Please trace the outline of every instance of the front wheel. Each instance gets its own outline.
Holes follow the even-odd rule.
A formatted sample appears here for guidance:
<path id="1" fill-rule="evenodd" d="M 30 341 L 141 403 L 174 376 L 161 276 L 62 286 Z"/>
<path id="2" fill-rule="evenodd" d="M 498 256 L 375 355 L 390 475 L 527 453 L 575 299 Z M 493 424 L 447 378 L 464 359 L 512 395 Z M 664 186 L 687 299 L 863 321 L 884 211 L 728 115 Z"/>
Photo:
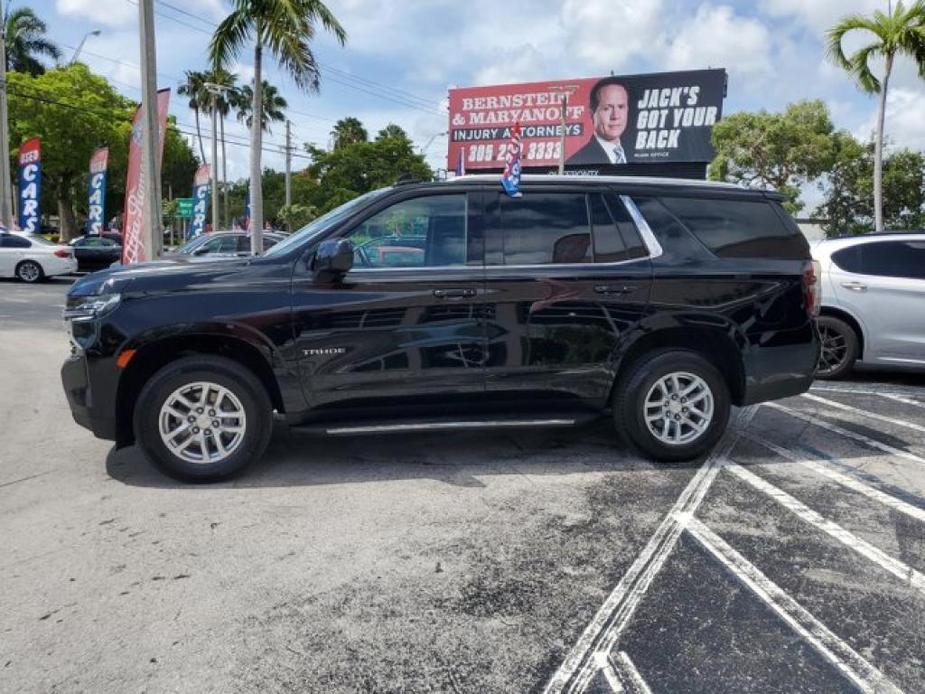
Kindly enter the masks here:
<path id="1" fill-rule="evenodd" d="M 135 407 L 134 422 L 136 440 L 151 461 L 170 476 L 187 481 L 215 481 L 229 477 L 260 457 L 268 444 L 272 430 L 272 407 L 263 384 L 249 370 L 226 358 L 209 355 L 182 358 L 163 367 L 144 386 Z"/>
<path id="2" fill-rule="evenodd" d="M 19 263 L 16 269 L 16 276 L 22 281 L 28 283 L 36 283 L 42 280 L 44 276 L 43 268 L 36 262 L 30 260 L 26 260 Z"/>
<path id="3" fill-rule="evenodd" d="M 692 460 L 710 451 L 724 433 L 730 413 L 730 393 L 725 379 L 713 365 L 698 353 L 686 350 L 668 349 L 652 353 L 629 367 L 629 371 L 622 376 L 614 393 L 613 412 L 616 426 L 623 437 L 648 457 L 661 462 L 671 462 Z"/>

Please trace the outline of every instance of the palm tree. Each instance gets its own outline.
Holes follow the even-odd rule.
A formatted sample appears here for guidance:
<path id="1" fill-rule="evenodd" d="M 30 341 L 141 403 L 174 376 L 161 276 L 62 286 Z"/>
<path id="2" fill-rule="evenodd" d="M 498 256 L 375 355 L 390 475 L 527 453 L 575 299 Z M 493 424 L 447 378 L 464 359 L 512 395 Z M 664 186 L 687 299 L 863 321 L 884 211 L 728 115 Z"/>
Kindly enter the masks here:
<path id="1" fill-rule="evenodd" d="M 379 141 L 390 139 L 407 140 L 408 138 L 407 134 L 403 128 L 393 123 L 389 123 L 377 133 L 376 140 Z"/>
<path id="2" fill-rule="evenodd" d="M 267 48 L 300 89 L 318 92 L 321 73 L 309 44 L 316 36 L 316 23 L 333 34 L 342 46 L 346 41 L 346 32 L 325 4 L 319 0 L 234 0 L 232 12 L 220 23 L 210 42 L 210 57 L 215 68 L 225 67 L 236 58 L 245 46 L 254 43 L 254 84 L 251 114 L 262 114 L 262 71 L 263 49 Z M 253 118 L 251 128 L 250 183 L 252 232 L 252 249 L 257 255 L 263 252 L 263 207 L 261 177 L 262 130 L 259 118 Z"/>
<path id="3" fill-rule="evenodd" d="M 209 81 L 205 72 L 186 70 L 186 82 L 178 87 L 177 94 L 189 97 L 188 107 L 194 111 L 196 128 L 202 162 L 206 162 L 200 126 L 200 112 L 208 109 L 211 100 L 211 96 L 204 84 Z"/>
<path id="4" fill-rule="evenodd" d="M 284 111 L 288 106 L 287 102 L 278 92 L 274 86 L 263 80 L 262 85 L 263 96 L 262 101 L 263 109 L 261 117 L 261 127 L 264 132 L 271 132 L 269 125 L 273 122 L 285 122 L 286 118 Z M 244 122 L 248 127 L 252 127 L 252 114 L 253 90 L 250 85 L 243 85 L 238 93 L 239 97 L 236 105 L 237 111 L 237 118 L 240 122 Z"/>
<path id="5" fill-rule="evenodd" d="M 37 56 L 45 56 L 58 61 L 62 53 L 55 44 L 45 38 L 47 27 L 46 23 L 37 17 L 31 8 L 21 7 L 11 12 L 6 21 L 6 48 L 7 70 L 27 73 L 36 76 L 45 73 L 45 66 L 39 61 Z"/>
<path id="6" fill-rule="evenodd" d="M 870 17 L 858 14 L 843 17 L 827 34 L 828 54 L 833 61 L 852 75 L 862 89 L 868 93 L 880 93 L 880 102 L 875 137 L 874 180 L 875 231 L 883 231 L 882 172 L 884 125 L 888 86 L 895 58 L 904 54 L 910 56 L 916 63 L 920 76 L 925 77 L 925 0 L 916 0 L 907 10 L 902 1 L 898 1 L 888 14 L 878 10 Z M 842 42 L 845 35 L 856 30 L 863 31 L 873 35 L 873 41 L 849 56 L 844 53 Z M 884 61 L 883 77 L 879 80 L 872 72 L 869 63 L 870 57 L 881 57 Z"/>
<path id="7" fill-rule="evenodd" d="M 359 119 L 351 116 L 338 120 L 331 132 L 333 139 L 333 149 L 337 150 L 345 146 L 368 141 L 368 134 Z"/>
<path id="8" fill-rule="evenodd" d="M 219 127 L 219 140 L 221 148 L 221 176 L 219 182 L 221 188 L 223 200 L 223 218 L 227 224 L 229 217 L 228 190 L 227 183 L 226 148 L 224 132 L 224 121 L 238 102 L 240 93 L 237 83 L 238 75 L 220 68 L 210 70 L 203 73 L 205 82 L 223 87 L 215 93 L 208 92 L 209 100 L 200 106 L 204 114 L 211 115 L 213 103 L 217 111 Z M 215 170 L 212 174 L 217 176 L 219 172 Z"/>

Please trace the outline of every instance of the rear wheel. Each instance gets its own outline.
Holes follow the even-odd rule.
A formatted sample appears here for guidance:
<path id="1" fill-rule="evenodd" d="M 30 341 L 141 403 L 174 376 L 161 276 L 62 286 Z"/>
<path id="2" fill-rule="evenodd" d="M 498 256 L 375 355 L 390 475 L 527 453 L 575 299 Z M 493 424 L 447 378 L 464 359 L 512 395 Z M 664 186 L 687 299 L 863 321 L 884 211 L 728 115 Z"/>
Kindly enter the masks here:
<path id="1" fill-rule="evenodd" d="M 816 378 L 834 380 L 846 376 L 852 369 L 857 359 L 859 350 L 859 342 L 857 334 L 848 323 L 836 317 L 824 315 L 817 318 L 817 325 L 820 333 L 821 343 L 821 351 L 816 373 Z"/>
<path id="2" fill-rule="evenodd" d="M 21 281 L 29 283 L 36 283 L 42 280 L 44 276 L 44 272 L 42 268 L 37 262 L 30 260 L 24 260 L 17 265 L 16 270 L 16 275 Z"/>
<path id="3" fill-rule="evenodd" d="M 724 378 L 712 364 L 698 353 L 679 349 L 667 349 L 654 352 L 631 365 L 627 373 L 622 376 L 614 393 L 613 413 L 618 430 L 624 438 L 647 456 L 657 461 L 668 462 L 691 460 L 710 451 L 725 431 L 730 411 L 729 389 Z"/>
<path id="4" fill-rule="evenodd" d="M 229 477 L 260 457 L 268 444 L 272 430 L 272 406 L 261 382 L 248 370 L 236 362 L 217 356 L 196 356 L 181 359 L 162 368 L 144 386 L 135 407 L 134 423 L 136 440 L 151 461 L 170 476 L 189 481 L 215 481 Z"/>

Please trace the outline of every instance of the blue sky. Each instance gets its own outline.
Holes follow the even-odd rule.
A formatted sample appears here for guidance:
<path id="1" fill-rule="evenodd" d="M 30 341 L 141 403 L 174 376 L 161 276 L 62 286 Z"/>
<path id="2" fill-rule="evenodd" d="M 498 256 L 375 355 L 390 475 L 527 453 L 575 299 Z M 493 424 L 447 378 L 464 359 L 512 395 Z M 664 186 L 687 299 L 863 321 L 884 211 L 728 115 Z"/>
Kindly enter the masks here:
<path id="1" fill-rule="evenodd" d="M 503 3 L 481 0 L 331 0 L 327 3 L 349 33 L 344 49 L 320 33 L 314 50 L 323 67 L 321 94 L 303 95 L 271 65 L 266 76 L 288 99 L 295 141 L 327 146 L 334 121 L 348 115 L 359 117 L 372 133 L 391 121 L 406 129 L 434 166 L 445 166 L 447 120 L 441 109 L 448 87 L 652 71 L 725 67 L 730 74 L 725 113 L 746 109 L 778 110 L 797 99 L 822 98 L 828 103 L 837 126 L 867 138 L 872 129 L 877 101 L 857 90 L 846 75 L 825 60 L 822 40 L 825 29 L 846 13 L 886 9 L 886 0 L 763 0 L 760 4 L 741 1 L 597 0 L 509 0 Z M 111 79 L 128 97 L 139 98 L 137 15 L 135 0 L 38 0 L 28 3 L 14 0 L 13 6 L 28 4 L 48 23 L 50 34 L 69 59 L 84 33 L 98 28 L 102 34 L 87 39 L 81 60 Z M 209 33 L 231 5 L 227 0 L 155 0 L 159 87 L 177 87 L 185 69 L 204 69 Z M 896 145 L 925 150 L 925 84 L 907 59 L 898 63 L 888 110 L 887 134 Z M 229 179 L 247 175 L 247 147 L 229 146 Z M 171 110 L 181 123 L 192 125 L 194 118 L 181 97 L 173 97 Z M 235 70 L 249 80 L 252 56 L 244 53 Z M 244 127 L 229 122 L 226 129 L 231 138 L 247 138 Z M 265 165 L 282 168 L 281 155 L 265 154 Z M 268 138 L 273 143 L 282 143 L 284 130 L 278 126 Z"/>

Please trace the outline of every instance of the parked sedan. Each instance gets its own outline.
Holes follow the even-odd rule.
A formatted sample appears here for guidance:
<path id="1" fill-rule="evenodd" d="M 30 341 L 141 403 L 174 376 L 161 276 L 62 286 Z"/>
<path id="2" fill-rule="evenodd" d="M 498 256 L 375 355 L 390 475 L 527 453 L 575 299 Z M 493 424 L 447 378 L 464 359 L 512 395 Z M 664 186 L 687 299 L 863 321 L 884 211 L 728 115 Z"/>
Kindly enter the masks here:
<path id="1" fill-rule="evenodd" d="M 229 257 L 250 255 L 251 249 L 251 240 L 245 231 L 219 231 L 203 234 L 191 240 L 173 253 L 164 254 L 164 257 L 179 256 L 190 256 Z M 273 232 L 263 232 L 264 249 L 266 251 L 286 236 Z"/>
<path id="2" fill-rule="evenodd" d="M 77 263 L 72 249 L 64 245 L 55 244 L 37 235 L 3 232 L 0 236 L 0 277 L 16 277 L 25 282 L 34 283 L 51 276 L 71 273 L 77 271 Z"/>
<path id="3" fill-rule="evenodd" d="M 856 362 L 904 367 L 925 368 L 925 233 L 893 233 L 858 236 L 826 240 L 817 244 L 813 250 L 814 258 L 820 262 L 822 273 L 822 307 L 818 323 L 823 346 L 816 377 L 834 379 L 847 375 Z"/>
<path id="4" fill-rule="evenodd" d="M 79 237 L 71 241 L 69 245 L 73 248 L 75 256 L 78 262 L 78 270 L 90 272 L 110 267 L 114 262 L 121 260 L 122 246 L 117 236 L 103 235 L 89 235 Z"/>

